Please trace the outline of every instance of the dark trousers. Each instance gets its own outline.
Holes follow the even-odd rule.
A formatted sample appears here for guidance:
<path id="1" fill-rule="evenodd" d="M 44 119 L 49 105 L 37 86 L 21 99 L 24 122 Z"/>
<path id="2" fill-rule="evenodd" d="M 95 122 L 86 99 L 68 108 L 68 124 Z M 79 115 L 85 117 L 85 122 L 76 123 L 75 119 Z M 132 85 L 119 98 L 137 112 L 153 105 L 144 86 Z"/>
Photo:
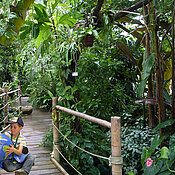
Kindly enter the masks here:
<path id="1" fill-rule="evenodd" d="M 12 172 L 16 170 L 21 169 L 28 173 L 28 175 L 34 163 L 34 158 L 30 153 L 26 158 L 23 163 L 20 163 L 16 162 L 14 158 L 10 159 L 6 159 L 3 163 L 3 165 L 4 169 L 8 172 Z"/>

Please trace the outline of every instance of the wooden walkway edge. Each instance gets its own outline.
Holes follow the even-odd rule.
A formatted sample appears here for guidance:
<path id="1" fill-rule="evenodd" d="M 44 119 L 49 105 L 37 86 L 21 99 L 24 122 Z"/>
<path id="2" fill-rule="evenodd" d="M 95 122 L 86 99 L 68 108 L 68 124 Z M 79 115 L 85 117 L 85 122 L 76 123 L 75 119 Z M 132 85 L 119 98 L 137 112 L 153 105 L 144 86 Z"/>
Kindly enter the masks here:
<path id="1" fill-rule="evenodd" d="M 40 146 L 40 144 L 42 141 L 43 137 L 50 128 L 52 124 L 52 120 L 51 113 L 50 113 L 35 109 L 36 110 L 33 110 L 32 114 L 27 116 L 23 116 L 24 126 L 22 133 L 26 138 L 27 142 L 27 148 L 28 146 L 30 152 L 35 158 L 35 164 L 32 168 L 30 174 L 31 175 L 61 175 L 66 174 L 62 172 L 61 168 L 59 169 L 53 164 L 51 160 L 50 155 L 52 151 L 52 149 L 53 148 Z M 5 174 L 14 175 L 14 171 L 13 173 L 4 172 L 6 171 L 0 169 L 0 174 Z"/>

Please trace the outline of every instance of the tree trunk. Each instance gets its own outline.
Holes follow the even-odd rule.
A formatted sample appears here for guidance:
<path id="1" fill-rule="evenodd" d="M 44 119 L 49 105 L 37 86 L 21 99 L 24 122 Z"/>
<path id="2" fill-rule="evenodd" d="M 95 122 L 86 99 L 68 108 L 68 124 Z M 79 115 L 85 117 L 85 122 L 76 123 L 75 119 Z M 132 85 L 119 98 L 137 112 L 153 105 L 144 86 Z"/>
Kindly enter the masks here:
<path id="1" fill-rule="evenodd" d="M 130 7 L 123 9 L 123 11 L 128 11 L 132 12 L 144 6 L 145 6 L 151 2 L 153 0 L 142 0 L 140 1 L 135 4 L 134 4 Z M 127 15 L 129 13 L 120 12 L 116 14 L 115 13 L 114 19 L 117 20 Z"/>
<path id="2" fill-rule="evenodd" d="M 175 0 L 174 1 L 173 15 L 172 26 L 172 47 L 173 45 L 172 54 L 172 119 L 175 119 Z"/>
<path id="3" fill-rule="evenodd" d="M 165 121 L 165 111 L 163 95 L 163 78 L 162 69 L 162 65 L 159 54 L 159 47 L 157 33 L 157 26 L 158 26 L 156 21 L 155 8 L 152 2 L 150 5 L 150 20 L 151 38 L 151 52 L 154 54 L 156 70 L 156 94 L 158 105 L 159 125 L 160 124 Z M 161 136 L 163 131 L 161 128 L 160 130 L 160 134 Z"/>
<path id="4" fill-rule="evenodd" d="M 154 126 L 153 122 L 154 110 L 154 106 L 152 104 L 148 104 L 149 109 L 148 124 L 150 128 L 153 128 L 153 124 Z M 148 79 L 148 98 L 151 99 L 153 98 L 153 92 L 152 77 L 152 73 Z M 147 59 L 150 55 L 150 39 L 149 32 L 150 31 L 146 30 L 146 53 Z M 146 6 L 143 7 L 143 12 L 144 16 L 148 15 L 148 10 Z M 148 25 L 149 20 L 148 16 L 145 20 L 145 24 Z"/>

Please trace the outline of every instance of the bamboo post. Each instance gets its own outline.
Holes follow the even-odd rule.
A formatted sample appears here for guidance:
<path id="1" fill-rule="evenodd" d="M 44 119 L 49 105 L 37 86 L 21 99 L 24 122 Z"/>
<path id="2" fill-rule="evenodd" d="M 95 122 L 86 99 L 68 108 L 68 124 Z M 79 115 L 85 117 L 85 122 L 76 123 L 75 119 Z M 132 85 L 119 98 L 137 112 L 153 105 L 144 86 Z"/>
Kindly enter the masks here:
<path id="1" fill-rule="evenodd" d="M 19 84 L 18 89 L 19 89 L 18 92 L 18 107 L 20 113 L 21 110 L 21 103 L 22 105 L 21 98 L 21 86 Z"/>
<path id="2" fill-rule="evenodd" d="M 57 102 L 58 102 L 58 101 L 57 97 L 53 97 L 52 100 L 52 110 L 53 124 L 54 124 L 53 129 L 53 144 L 54 146 L 53 151 L 55 160 L 58 162 L 60 161 L 60 158 L 58 150 L 59 150 L 59 133 L 57 129 L 58 128 L 59 130 L 59 116 L 57 111 L 55 107 Z"/>
<path id="3" fill-rule="evenodd" d="M 111 149 L 112 155 L 111 159 L 112 169 L 112 175 L 122 175 L 122 165 L 121 148 L 121 130 L 120 117 L 111 117 Z"/>
<path id="4" fill-rule="evenodd" d="M 6 124 L 8 121 L 8 116 L 7 118 L 8 114 L 8 103 L 7 105 L 8 101 L 8 93 L 7 95 L 8 91 L 8 87 L 4 87 L 4 94 L 5 92 L 4 101 L 4 107 L 5 105 L 4 110 L 4 118 L 6 118 L 5 121 Z"/>

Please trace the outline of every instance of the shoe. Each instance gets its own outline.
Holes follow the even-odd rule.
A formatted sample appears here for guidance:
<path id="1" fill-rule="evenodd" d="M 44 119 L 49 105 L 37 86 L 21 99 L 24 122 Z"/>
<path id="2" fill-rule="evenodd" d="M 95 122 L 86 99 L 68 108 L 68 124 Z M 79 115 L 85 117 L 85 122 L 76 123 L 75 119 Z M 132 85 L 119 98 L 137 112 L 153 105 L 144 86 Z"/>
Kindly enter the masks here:
<path id="1" fill-rule="evenodd" d="M 15 171 L 15 175 L 27 175 L 27 174 L 24 170 L 20 169 Z"/>

